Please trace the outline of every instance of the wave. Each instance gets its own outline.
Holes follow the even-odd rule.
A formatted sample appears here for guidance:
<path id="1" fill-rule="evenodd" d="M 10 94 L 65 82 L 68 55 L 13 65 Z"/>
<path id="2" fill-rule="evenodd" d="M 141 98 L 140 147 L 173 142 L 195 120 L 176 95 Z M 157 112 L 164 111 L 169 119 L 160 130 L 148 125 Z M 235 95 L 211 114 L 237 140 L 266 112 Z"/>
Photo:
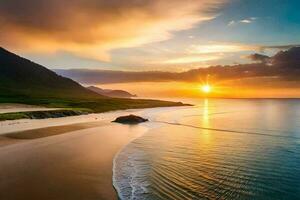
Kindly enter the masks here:
<path id="1" fill-rule="evenodd" d="M 156 123 L 145 123 L 143 126 L 147 128 L 147 130 L 140 137 L 136 138 L 131 141 L 121 149 L 119 151 L 115 156 L 113 160 L 113 185 L 118 195 L 119 199 L 123 200 L 136 199 L 142 200 L 147 198 L 142 198 L 143 195 L 148 193 L 146 188 L 148 183 L 147 182 L 147 171 L 144 167 L 141 170 L 137 162 L 135 162 L 136 159 L 141 160 L 147 156 L 141 151 L 140 151 L 134 147 L 134 143 L 141 138 L 151 130 L 156 129 L 162 126 Z M 154 116 L 150 115 L 146 117 L 154 120 Z M 153 110 L 157 112 L 159 111 Z M 140 181 L 143 179 L 141 183 Z"/>
<path id="2" fill-rule="evenodd" d="M 140 169 L 137 163 L 133 161 L 137 159 L 142 159 L 146 156 L 142 152 L 136 151 L 132 151 L 130 144 L 123 149 L 118 154 L 114 159 L 113 178 L 113 184 L 116 189 L 118 193 L 119 199 L 124 200 L 135 199 L 139 199 L 144 200 L 143 195 L 147 194 L 148 192 L 146 188 L 148 186 L 147 177 L 147 169 L 143 168 Z"/>

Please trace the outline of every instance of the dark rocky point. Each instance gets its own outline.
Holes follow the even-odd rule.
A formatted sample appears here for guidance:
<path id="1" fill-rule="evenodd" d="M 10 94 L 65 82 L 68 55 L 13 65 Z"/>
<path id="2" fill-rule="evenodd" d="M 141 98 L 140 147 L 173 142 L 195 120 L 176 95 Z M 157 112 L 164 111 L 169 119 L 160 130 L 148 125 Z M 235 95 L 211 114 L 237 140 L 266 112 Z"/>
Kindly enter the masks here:
<path id="1" fill-rule="evenodd" d="M 112 122 L 115 122 L 125 124 L 135 124 L 142 123 L 148 121 L 148 119 L 145 119 L 141 117 L 133 115 L 128 115 L 126 116 L 121 116 L 117 118 Z"/>

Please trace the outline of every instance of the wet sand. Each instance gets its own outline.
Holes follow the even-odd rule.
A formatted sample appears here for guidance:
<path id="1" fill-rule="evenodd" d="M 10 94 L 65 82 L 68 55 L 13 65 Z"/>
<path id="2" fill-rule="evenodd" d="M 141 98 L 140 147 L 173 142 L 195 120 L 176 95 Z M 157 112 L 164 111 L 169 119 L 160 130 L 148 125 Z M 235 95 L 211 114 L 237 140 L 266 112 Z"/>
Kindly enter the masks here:
<path id="1" fill-rule="evenodd" d="M 29 130 L 22 130 L 10 133 L 0 135 L 0 147 L 1 147 L 13 144 L 20 143 L 28 142 L 28 140 L 36 139 L 41 138 L 48 137 L 56 135 L 64 134 L 70 132 L 78 130 L 88 129 L 89 128 L 103 126 L 108 124 L 108 122 L 100 121 L 96 122 L 77 123 L 69 125 L 54 126 Z"/>
<path id="2" fill-rule="evenodd" d="M 94 127 L 102 126 L 107 125 L 107 122 L 99 121 L 98 122 L 80 123 L 78 123 L 70 125 L 54 126 L 50 127 L 42 128 L 31 130 L 20 131 L 18 132 L 5 134 L 4 136 L 10 139 L 34 139 L 52 136 L 67 133 L 73 131 L 91 128 Z"/>
<path id="3" fill-rule="evenodd" d="M 41 134 L 52 134 L 56 131 L 55 136 L 41 138 L 30 140 L 24 140 L 8 139 L 6 142 L 12 141 L 11 145 L 0 146 L 0 199 L 11 200 L 70 200 L 118 199 L 116 193 L 112 185 L 112 178 L 113 158 L 118 151 L 132 140 L 144 133 L 147 129 L 142 126 L 131 126 L 115 124 L 106 122 L 98 125 L 89 127 L 88 124 L 83 130 L 82 125 L 69 125 L 62 128 L 55 127 L 43 128 L 34 132 Z M 25 133 L 30 135 L 30 130 Z M 64 134 L 59 135 L 62 130 Z"/>

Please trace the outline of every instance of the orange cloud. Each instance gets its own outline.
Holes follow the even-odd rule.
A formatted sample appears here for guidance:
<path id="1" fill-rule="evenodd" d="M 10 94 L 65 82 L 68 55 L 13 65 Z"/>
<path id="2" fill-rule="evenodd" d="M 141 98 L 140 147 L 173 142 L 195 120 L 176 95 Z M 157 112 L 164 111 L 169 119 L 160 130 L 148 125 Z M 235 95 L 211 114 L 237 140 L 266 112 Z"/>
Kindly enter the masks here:
<path id="1" fill-rule="evenodd" d="M 109 60 L 109 51 L 115 49 L 133 47 L 145 44 L 170 39 L 174 31 L 186 30 L 205 20 L 211 19 L 216 15 L 215 10 L 219 7 L 224 4 L 226 0 L 141 0 L 142 1 L 130 0 L 125 1 L 119 0 L 113 0 L 109 1 L 103 0 L 75 0 L 71 1 L 65 0 L 53 0 L 49 1 L 43 0 L 10 0 L 10 1 L 0 1 L 0 25 L 2 30 L 0 33 L 0 39 L 5 46 L 18 51 L 43 52 L 50 53 L 58 51 L 67 51 L 82 56 L 104 60 Z"/>
<path id="2" fill-rule="evenodd" d="M 263 80 L 267 80 L 270 82 L 262 81 L 272 86 L 272 82 L 276 81 L 279 82 L 287 82 L 286 86 L 294 81 L 299 85 L 300 67 L 300 47 L 294 47 L 285 51 L 280 51 L 273 56 L 269 57 L 258 54 L 250 56 L 253 60 L 255 56 L 255 61 L 267 59 L 269 62 L 257 62 L 249 64 L 241 64 L 222 66 L 212 66 L 205 68 L 201 68 L 180 72 L 144 71 L 137 72 L 131 71 L 120 71 L 98 70 L 79 69 L 63 70 L 57 70 L 58 73 L 64 76 L 69 77 L 82 83 L 89 84 L 121 83 L 140 82 L 168 82 L 173 81 L 196 82 L 200 80 L 206 79 L 207 75 L 210 75 L 210 78 L 220 81 L 225 81 L 232 80 L 236 82 L 242 80 L 248 84 L 250 84 L 249 80 L 254 80 L 251 84 L 261 86 L 261 82 L 257 82 L 257 79 Z M 191 62 L 195 61 L 193 57 L 190 59 L 186 59 L 189 57 L 180 57 L 176 61 L 177 63 L 186 61 Z"/>

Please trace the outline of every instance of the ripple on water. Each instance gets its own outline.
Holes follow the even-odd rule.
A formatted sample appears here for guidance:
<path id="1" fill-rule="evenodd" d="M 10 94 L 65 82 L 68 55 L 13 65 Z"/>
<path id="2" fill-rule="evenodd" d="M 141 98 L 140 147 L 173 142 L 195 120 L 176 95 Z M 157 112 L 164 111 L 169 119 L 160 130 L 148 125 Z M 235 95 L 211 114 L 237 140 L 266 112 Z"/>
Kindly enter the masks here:
<path id="1" fill-rule="evenodd" d="M 267 131 L 267 135 L 263 135 L 224 133 L 212 130 L 204 130 L 167 124 L 153 129 L 148 133 L 132 142 L 119 153 L 115 160 L 114 173 L 114 182 L 121 199 L 176 199 L 180 200 L 189 199 L 286 199 L 300 199 L 300 144 L 298 139 L 294 137 L 299 137 L 299 132 L 297 124 L 288 126 L 284 123 L 284 127 L 289 127 L 293 130 L 279 131 L 284 129 L 279 126 L 282 119 L 277 117 L 272 113 L 270 125 L 267 130 L 280 130 L 278 131 Z M 256 128 L 262 131 L 266 128 L 257 126 L 256 113 L 247 117 L 248 130 Z M 221 123 L 215 114 L 209 125 Z M 197 123 L 201 125 L 202 121 L 201 116 L 197 122 L 194 118 L 190 123 Z M 231 121 L 240 121 L 240 115 L 235 118 L 231 115 Z M 242 129 L 238 122 L 235 128 Z M 284 137 L 289 134 L 294 134 L 292 137 Z M 248 122 L 252 115 L 254 121 Z M 227 128 L 225 122 L 222 128 Z M 270 137 L 273 133 L 277 137 Z"/>

